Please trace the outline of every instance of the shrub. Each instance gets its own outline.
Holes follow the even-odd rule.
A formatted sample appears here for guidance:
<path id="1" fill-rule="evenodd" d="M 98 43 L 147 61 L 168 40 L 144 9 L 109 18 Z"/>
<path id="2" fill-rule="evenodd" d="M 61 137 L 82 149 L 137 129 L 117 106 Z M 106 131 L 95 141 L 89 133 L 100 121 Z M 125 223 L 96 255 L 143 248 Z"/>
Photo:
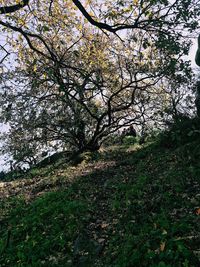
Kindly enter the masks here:
<path id="1" fill-rule="evenodd" d="M 136 137 L 130 136 L 126 136 L 122 139 L 124 140 L 122 141 L 124 145 L 132 145 L 136 143 L 137 141 L 138 143 L 138 138 Z"/>
<path id="2" fill-rule="evenodd" d="M 172 124 L 169 124 L 169 126 L 168 130 L 159 135 L 159 143 L 161 146 L 168 147 L 174 147 L 186 144 L 186 143 L 198 140 L 200 140 L 200 119 L 198 118 L 189 118 L 185 116 L 178 116 Z"/>

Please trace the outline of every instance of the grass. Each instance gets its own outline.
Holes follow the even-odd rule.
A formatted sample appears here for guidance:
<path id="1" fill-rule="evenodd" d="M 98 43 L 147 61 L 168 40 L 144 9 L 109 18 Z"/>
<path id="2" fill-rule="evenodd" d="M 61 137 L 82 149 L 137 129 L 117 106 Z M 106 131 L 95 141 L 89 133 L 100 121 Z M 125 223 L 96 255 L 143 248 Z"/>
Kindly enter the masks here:
<path id="1" fill-rule="evenodd" d="M 1 213 L 0 236 L 0 266 L 5 267 L 39 266 L 116 267 L 196 267 L 200 266 L 200 217 L 198 212 L 200 205 L 200 152 L 200 142 L 194 140 L 179 146 L 167 148 L 153 143 L 142 147 L 136 146 L 119 146 L 112 147 L 92 157 L 87 155 L 82 157 L 78 165 L 62 163 L 56 169 L 51 166 L 33 171 L 21 180 L 6 182 L 0 189 L 2 194 L 0 206 Z"/>

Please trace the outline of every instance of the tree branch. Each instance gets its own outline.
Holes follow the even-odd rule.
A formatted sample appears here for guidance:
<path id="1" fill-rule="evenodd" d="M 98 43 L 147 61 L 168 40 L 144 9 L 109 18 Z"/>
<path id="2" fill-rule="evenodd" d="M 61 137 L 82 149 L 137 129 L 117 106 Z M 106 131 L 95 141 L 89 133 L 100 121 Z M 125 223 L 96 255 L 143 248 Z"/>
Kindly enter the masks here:
<path id="1" fill-rule="evenodd" d="M 96 26 L 101 29 L 104 29 L 111 32 L 115 33 L 116 31 L 113 27 L 105 23 L 99 22 L 98 22 L 91 17 L 84 7 L 79 0 L 72 0 L 72 1 L 80 11 L 83 15 L 92 25 Z"/>
<path id="2" fill-rule="evenodd" d="M 0 44 L 0 49 L 4 50 L 6 54 L 0 61 L 0 64 L 4 63 L 3 62 L 10 53 L 1 45 Z"/>
<path id="3" fill-rule="evenodd" d="M 6 14 L 15 12 L 19 10 L 20 9 L 21 9 L 29 4 L 29 0 L 25 0 L 21 1 L 19 4 L 8 6 L 0 7 L 0 14 Z"/>

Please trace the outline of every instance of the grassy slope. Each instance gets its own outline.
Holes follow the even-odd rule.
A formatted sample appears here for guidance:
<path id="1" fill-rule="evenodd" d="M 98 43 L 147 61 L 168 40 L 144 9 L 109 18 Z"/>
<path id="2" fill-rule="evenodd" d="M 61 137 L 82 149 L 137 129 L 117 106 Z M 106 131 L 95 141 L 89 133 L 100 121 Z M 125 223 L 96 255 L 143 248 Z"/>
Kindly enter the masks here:
<path id="1" fill-rule="evenodd" d="M 200 142 L 194 142 L 175 148 L 166 149 L 152 144 L 142 148 L 133 147 L 127 148 L 117 147 L 103 152 L 98 155 L 87 155 L 79 166 L 71 166 L 66 163 L 60 162 L 59 166 L 53 165 L 44 168 L 32 170 L 25 178 L 10 182 L 0 184 L 0 267 L 31 266 L 70 266 L 85 267 L 89 266 L 110 267 L 141 267 L 200 266 L 200 217 L 198 208 L 200 207 Z"/>

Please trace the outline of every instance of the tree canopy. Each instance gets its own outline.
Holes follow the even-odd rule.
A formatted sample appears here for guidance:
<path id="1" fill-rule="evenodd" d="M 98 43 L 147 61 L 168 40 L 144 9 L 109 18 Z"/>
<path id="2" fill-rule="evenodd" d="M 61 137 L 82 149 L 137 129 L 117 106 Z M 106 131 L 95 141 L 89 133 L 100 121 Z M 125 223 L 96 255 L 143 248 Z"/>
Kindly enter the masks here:
<path id="1" fill-rule="evenodd" d="M 84 29 L 86 27 L 85 23 L 87 22 L 106 33 L 110 32 L 116 34 L 123 30 L 131 30 L 135 31 L 140 30 L 143 32 L 156 35 L 155 41 L 158 46 L 169 46 L 175 53 L 179 53 L 182 46 L 180 43 L 181 38 L 185 36 L 186 31 L 191 32 L 195 30 L 198 26 L 199 6 L 198 1 L 177 1 L 161 1 L 155 0 L 147 2 L 137 0 L 133 1 L 128 0 L 124 1 L 93 1 L 79 1 L 75 0 L 61 1 L 52 1 L 24 1 L 16 1 L 15 6 L 12 1 L 1 1 L 2 7 L 0 7 L 2 18 L 0 22 L 2 26 L 18 32 L 22 34 L 31 48 L 36 49 L 32 42 L 32 38 L 35 38 L 42 43 L 49 52 L 49 48 L 44 33 L 50 25 L 58 23 L 68 31 L 69 25 L 74 24 Z M 43 23 L 43 28 L 39 27 Z M 182 50 L 187 48 L 183 47 Z M 174 43 L 172 48 L 172 43 Z"/>
<path id="2" fill-rule="evenodd" d="M 182 57 L 188 54 L 191 43 L 189 35 L 198 29 L 198 21 L 200 9 L 198 1 L 162 1 L 154 0 L 147 3 L 143 1 L 74 1 L 55 1 L 1 1 L 1 14 L 0 19 L 1 31 L 6 35 L 5 44 L 2 48 L 8 53 L 12 52 L 14 65 L 9 69 L 5 65 L 1 74 L 1 121 L 10 124 L 10 131 L 6 138 L 7 142 L 5 149 L 15 156 L 16 160 L 20 160 L 29 155 L 41 153 L 42 149 L 48 145 L 74 148 L 80 151 L 98 149 L 108 136 L 131 124 L 140 125 L 139 129 L 144 128 L 148 125 L 162 125 L 168 117 L 172 117 L 185 106 L 189 105 L 191 99 L 189 92 L 192 74 L 189 62 Z M 185 88 L 189 89 L 185 95 Z"/>

